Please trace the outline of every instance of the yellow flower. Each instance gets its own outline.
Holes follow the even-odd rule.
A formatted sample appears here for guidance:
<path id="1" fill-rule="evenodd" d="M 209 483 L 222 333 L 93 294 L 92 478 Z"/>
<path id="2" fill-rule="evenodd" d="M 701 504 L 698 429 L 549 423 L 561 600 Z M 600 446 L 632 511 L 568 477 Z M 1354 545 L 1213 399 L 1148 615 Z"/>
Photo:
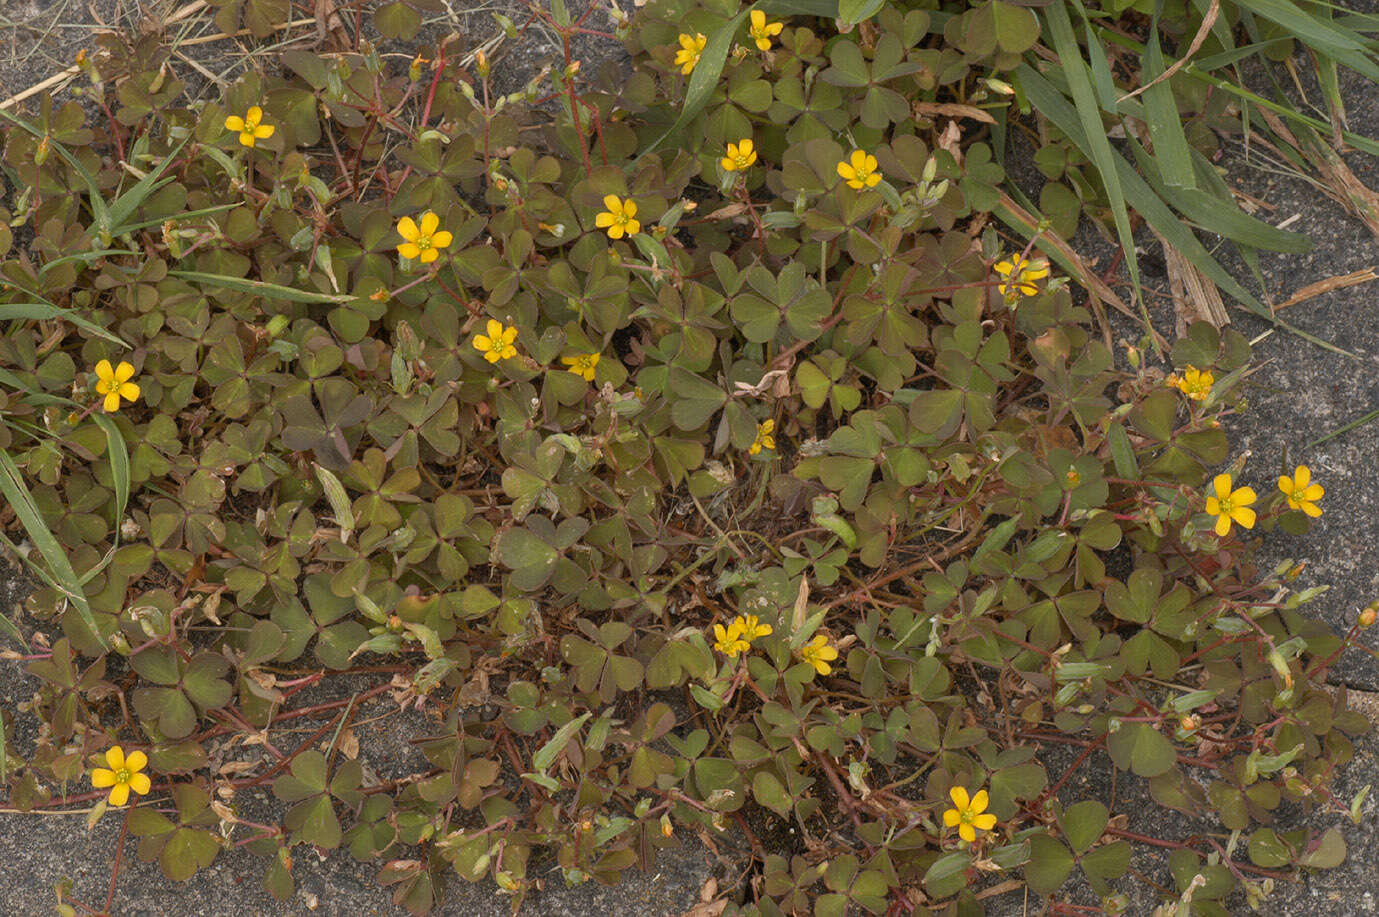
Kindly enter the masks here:
<path id="1" fill-rule="evenodd" d="M 686 34 L 679 34 L 678 39 L 680 50 L 676 53 L 674 64 L 680 67 L 682 75 L 689 75 L 697 64 L 707 43 L 707 37 L 701 33 L 697 33 L 693 36 Z"/>
<path id="2" fill-rule="evenodd" d="M 433 212 L 427 211 L 422 214 L 420 226 L 409 217 L 400 218 L 396 231 L 405 241 L 396 247 L 399 253 L 404 258 L 419 259 L 422 264 L 429 264 L 437 260 L 440 250 L 449 247 L 454 239 L 450 231 L 438 231 L 440 222 L 439 217 Z"/>
<path id="3" fill-rule="evenodd" d="M 1253 528 L 1256 520 L 1256 512 L 1249 508 L 1257 499 L 1255 492 L 1249 487 L 1234 489 L 1231 474 L 1219 474 L 1214 479 L 1213 484 L 1214 494 L 1207 496 L 1205 508 L 1208 514 L 1216 516 L 1215 531 L 1218 536 L 1224 537 L 1230 532 L 1232 520 L 1247 529 Z"/>
<path id="4" fill-rule="evenodd" d="M 817 673 L 821 675 L 829 675 L 832 669 L 828 662 L 838 659 L 838 650 L 828 644 L 827 638 L 821 634 L 815 636 L 810 642 L 801 647 L 800 654 L 803 661 L 814 667 Z"/>
<path id="5" fill-rule="evenodd" d="M 145 752 L 135 750 L 126 757 L 121 746 L 113 746 L 105 753 L 105 760 L 108 768 L 96 768 L 91 772 L 92 785 L 98 789 L 111 788 L 108 799 L 110 806 L 125 806 L 132 791 L 140 796 L 150 793 L 151 783 L 149 776 L 139 772 L 148 764 Z"/>
<path id="6" fill-rule="evenodd" d="M 967 790 L 959 786 L 955 786 L 950 789 L 949 795 L 955 807 L 947 810 L 943 813 L 944 824 L 948 827 L 957 827 L 959 836 L 970 844 L 976 840 L 976 830 L 989 831 L 995 827 L 997 820 L 994 814 L 984 814 L 988 804 L 988 792 L 982 789 L 970 798 Z"/>
<path id="7" fill-rule="evenodd" d="M 596 368 L 600 360 L 600 354 L 595 353 L 563 357 L 561 361 L 570 367 L 570 372 L 580 376 L 587 382 L 594 382 Z"/>
<path id="8" fill-rule="evenodd" d="M 759 424 L 755 440 L 749 448 L 749 454 L 754 455 L 759 454 L 763 449 L 770 450 L 775 450 L 774 427 L 774 419 L 766 419 Z"/>
<path id="9" fill-rule="evenodd" d="M 861 150 L 854 150 L 851 154 L 849 160 L 838 162 L 837 171 L 849 187 L 859 190 L 872 187 L 879 183 L 882 177 L 876 157 Z"/>
<path id="10" fill-rule="evenodd" d="M 1311 471 L 1306 465 L 1298 465 L 1292 477 L 1280 476 L 1278 483 L 1279 489 L 1284 495 L 1290 509 L 1301 510 L 1310 517 L 1316 518 L 1322 515 L 1322 509 L 1315 503 L 1324 496 L 1324 489 L 1320 484 L 1310 483 Z"/>
<path id="11" fill-rule="evenodd" d="M 263 112 L 260 106 L 251 106 L 244 117 L 230 116 L 226 118 L 224 124 L 227 129 L 239 133 L 239 142 L 245 147 L 254 147 L 257 140 L 269 138 L 275 133 L 275 126 L 261 123 L 263 118 Z"/>
<path id="12" fill-rule="evenodd" d="M 758 615 L 750 615 L 740 616 L 733 623 L 742 622 L 742 638 L 750 643 L 756 639 L 773 634 L 773 628 L 769 625 L 760 624 Z"/>
<path id="13" fill-rule="evenodd" d="M 740 654 L 750 650 L 750 641 L 742 639 L 744 620 L 739 616 L 725 628 L 720 624 L 713 625 L 713 631 L 715 638 L 714 648 L 723 653 L 730 658 L 735 658 Z"/>
<path id="14" fill-rule="evenodd" d="M 754 39 L 759 50 L 766 51 L 770 49 L 772 36 L 779 35 L 785 25 L 781 22 L 767 22 L 764 12 L 757 10 L 753 10 L 750 15 L 750 25 L 748 31 L 749 36 Z"/>
<path id="15" fill-rule="evenodd" d="M 743 139 L 738 144 L 728 143 L 727 148 L 727 154 L 721 161 L 722 168 L 728 172 L 744 171 L 757 161 L 757 154 L 754 148 L 754 142 L 750 139 Z"/>
<path id="16" fill-rule="evenodd" d="M 1214 375 L 1209 371 L 1201 371 L 1190 364 L 1185 370 L 1182 377 L 1171 375 L 1166 380 L 1166 384 L 1176 388 L 1189 398 L 1196 401 L 1203 401 L 1208 397 L 1214 383 Z"/>
<path id="17" fill-rule="evenodd" d="M 606 229 L 608 236 L 616 241 L 625 235 L 630 236 L 637 234 L 641 228 L 640 222 L 636 220 L 637 206 L 631 199 L 623 200 L 616 195 L 606 195 L 603 201 L 606 211 L 596 215 L 595 225 L 599 228 Z"/>
<path id="18" fill-rule="evenodd" d="M 993 268 L 1006 282 L 998 284 L 998 289 L 1001 294 L 1009 298 L 1021 296 L 1033 296 L 1039 293 L 1034 281 L 1048 277 L 1050 272 L 1047 261 L 1040 259 L 1027 261 L 1019 256 L 1014 256 L 996 263 Z"/>
<path id="19" fill-rule="evenodd" d="M 484 354 L 484 358 L 491 363 L 496 363 L 500 360 L 515 357 L 517 353 L 514 343 L 518 333 L 517 327 L 506 327 L 497 320 L 489 319 L 486 326 L 486 334 L 477 334 L 473 340 L 474 347 Z"/>
<path id="20" fill-rule="evenodd" d="M 97 362 L 95 369 L 97 377 L 96 392 L 104 397 L 103 407 L 108 414 L 118 411 L 121 405 L 121 399 L 132 403 L 140 397 L 140 387 L 131 381 L 136 369 L 128 362 L 122 361 L 114 368 L 108 359 Z"/>

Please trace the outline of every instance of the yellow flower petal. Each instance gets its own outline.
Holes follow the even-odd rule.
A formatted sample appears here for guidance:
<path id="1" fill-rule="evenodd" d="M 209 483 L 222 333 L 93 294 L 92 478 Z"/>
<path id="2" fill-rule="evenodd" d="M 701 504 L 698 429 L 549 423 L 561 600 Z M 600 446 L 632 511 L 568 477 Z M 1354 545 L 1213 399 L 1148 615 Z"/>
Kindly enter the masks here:
<path id="1" fill-rule="evenodd" d="M 989 799 L 988 792 L 984 789 L 979 791 L 972 797 L 971 808 L 974 813 L 984 812 L 988 805 Z"/>
<path id="2" fill-rule="evenodd" d="M 1321 499 L 1324 495 L 1324 488 L 1319 484 L 1314 483 L 1302 490 L 1300 495 L 1302 499 L 1309 501 L 1315 501 Z"/>
<path id="3" fill-rule="evenodd" d="M 750 14 L 751 26 L 755 31 L 760 31 L 764 29 L 766 21 L 766 17 L 764 12 L 760 10 L 753 10 Z"/>
<path id="4" fill-rule="evenodd" d="M 91 776 L 91 780 L 94 787 L 98 789 L 114 786 L 116 782 L 116 776 L 114 771 L 105 769 L 97 768 L 92 771 Z"/>
<path id="5" fill-rule="evenodd" d="M 1298 465 L 1295 469 L 1294 477 L 1295 487 L 1300 490 L 1306 487 L 1310 481 L 1310 469 L 1304 465 Z"/>
<path id="6" fill-rule="evenodd" d="M 263 119 L 263 109 L 256 105 L 249 108 L 246 115 L 245 121 L 257 124 Z"/>
<path id="7" fill-rule="evenodd" d="M 989 831 L 993 829 L 997 823 L 997 819 L 995 815 L 988 813 L 973 817 L 972 823 L 976 828 Z"/>
<path id="8" fill-rule="evenodd" d="M 116 784 L 111 790 L 108 799 L 110 805 L 117 807 L 124 806 L 128 801 L 130 792 L 130 788 L 128 784 Z"/>
<path id="9" fill-rule="evenodd" d="M 955 827 L 961 820 L 960 813 L 955 809 L 946 809 L 943 814 L 943 818 L 944 824 L 948 827 Z"/>
<path id="10" fill-rule="evenodd" d="M 964 787 L 958 786 L 954 786 L 950 788 L 949 795 L 955 806 L 958 810 L 963 811 L 967 810 L 970 806 L 971 801 L 968 792 Z"/>
<path id="11" fill-rule="evenodd" d="M 1230 475 L 1222 473 L 1216 476 L 1213 480 L 1213 486 L 1216 496 L 1221 500 L 1226 500 L 1231 496 L 1232 484 L 1232 479 Z"/>
<path id="12" fill-rule="evenodd" d="M 228 116 L 225 120 L 224 125 L 226 129 L 236 132 L 242 132 L 245 128 L 245 124 L 244 119 L 238 116 Z"/>
<path id="13" fill-rule="evenodd" d="M 421 250 L 418 245 L 413 242 L 408 241 L 400 244 L 397 248 L 399 254 L 403 257 L 411 259 L 415 259 L 419 257 Z"/>
<path id="14" fill-rule="evenodd" d="M 139 771 L 145 768 L 148 762 L 148 757 L 143 751 L 137 750 L 130 753 L 126 758 L 125 765 L 131 771 Z"/>
<path id="15" fill-rule="evenodd" d="M 126 382 L 134 376 L 135 372 L 135 367 L 131 364 L 125 361 L 121 361 L 115 369 L 114 374 L 115 381 L 121 383 Z"/>
<path id="16" fill-rule="evenodd" d="M 1231 502 L 1237 506 L 1254 504 L 1257 499 L 1257 494 L 1251 487 L 1242 487 L 1231 493 Z"/>
<path id="17" fill-rule="evenodd" d="M 105 396 L 103 403 L 103 408 L 106 413 L 113 413 L 118 411 L 121 403 L 119 394 L 115 391 L 112 391 Z"/>
<path id="18" fill-rule="evenodd" d="M 1310 502 L 1302 502 L 1300 505 L 1301 510 L 1308 516 L 1312 518 L 1320 517 L 1323 513 L 1322 509 L 1314 503 Z"/>
<path id="19" fill-rule="evenodd" d="M 421 233 L 416 224 L 411 217 L 404 216 L 399 221 L 397 225 L 397 233 L 404 239 L 410 242 L 415 242 L 420 239 Z"/>
<path id="20" fill-rule="evenodd" d="M 126 401 L 131 402 L 137 401 L 140 396 L 141 390 L 137 384 L 133 383 L 123 383 L 117 390 L 118 396 Z"/>
<path id="21" fill-rule="evenodd" d="M 426 248 L 422 253 L 419 260 L 423 264 L 429 264 L 437 260 L 439 256 L 439 252 L 434 248 Z"/>
<path id="22" fill-rule="evenodd" d="M 433 235 L 439 227 L 439 219 L 438 215 L 430 211 L 426 211 L 422 216 L 420 224 L 420 228 L 422 235 L 427 236 Z"/>
<path id="23" fill-rule="evenodd" d="M 151 789 L 151 780 L 146 774 L 138 773 L 131 776 L 129 786 L 136 794 L 145 795 L 149 793 Z"/>
<path id="24" fill-rule="evenodd" d="M 1224 537 L 1229 533 L 1230 527 L 1230 517 L 1223 515 L 1218 515 L 1214 529 L 1215 533 L 1220 537 Z"/>
<path id="25" fill-rule="evenodd" d="M 491 318 L 487 320 L 485 328 L 487 336 L 492 339 L 499 339 L 503 337 L 504 327 L 500 321 Z"/>
<path id="26" fill-rule="evenodd" d="M 239 141 L 243 147 L 253 147 L 257 144 L 253 133 L 245 131 L 239 134 Z"/>
<path id="27" fill-rule="evenodd" d="M 436 249 L 443 249 L 449 247 L 453 241 L 453 234 L 449 231 L 442 230 L 436 233 L 432 237 L 432 247 Z"/>
<path id="28" fill-rule="evenodd" d="M 113 381 L 114 377 L 114 370 L 109 360 L 102 359 L 96 364 L 95 371 L 99 380 L 104 381 Z"/>
<path id="29" fill-rule="evenodd" d="M 125 766 L 125 756 L 121 746 L 115 745 L 108 749 L 106 753 L 106 758 L 107 766 L 112 770 L 117 771 Z"/>
<path id="30" fill-rule="evenodd" d="M 969 843 L 975 842 L 976 836 L 974 828 L 969 824 L 961 824 L 958 828 L 959 836 L 965 841 Z"/>
<path id="31" fill-rule="evenodd" d="M 1255 511 L 1246 507 L 1235 507 L 1231 512 L 1230 517 L 1244 528 L 1249 529 L 1254 527 L 1256 520 L 1256 515 Z"/>
<path id="32" fill-rule="evenodd" d="M 260 125 L 254 129 L 254 136 L 258 139 L 266 139 L 271 137 L 275 132 L 275 125 Z"/>
<path id="33" fill-rule="evenodd" d="M 510 344 L 514 342 L 518 334 L 518 329 L 514 326 L 504 328 L 501 333 L 501 338 L 505 344 Z"/>
<path id="34" fill-rule="evenodd" d="M 625 231 L 628 236 L 639 234 L 641 228 L 641 223 L 634 219 L 629 219 L 625 225 Z"/>

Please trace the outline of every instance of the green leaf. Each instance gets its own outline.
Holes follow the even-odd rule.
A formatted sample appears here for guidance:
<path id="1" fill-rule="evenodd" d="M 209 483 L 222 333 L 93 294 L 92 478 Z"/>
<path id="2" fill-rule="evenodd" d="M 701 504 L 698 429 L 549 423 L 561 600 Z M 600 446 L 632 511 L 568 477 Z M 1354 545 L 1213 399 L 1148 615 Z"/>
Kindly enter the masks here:
<path id="1" fill-rule="evenodd" d="M 544 771 L 548 769 L 562 752 L 586 721 L 592 717 L 592 712 L 587 712 L 561 726 L 553 735 L 532 757 L 532 766 L 539 771 Z"/>
<path id="2" fill-rule="evenodd" d="M 1260 828 L 1251 835 L 1248 846 L 1249 855 L 1252 862 L 1259 867 L 1268 868 L 1281 867 L 1292 862 L 1292 853 L 1287 846 L 1271 828 Z"/>
<path id="3" fill-rule="evenodd" d="M 776 776 L 770 772 L 764 770 L 758 772 L 753 779 L 752 787 L 753 795 L 757 802 L 772 810 L 783 818 L 789 818 L 790 812 L 793 802 L 789 794 Z"/>
<path id="4" fill-rule="evenodd" d="M 953 851 L 938 857 L 930 866 L 923 878 L 924 887 L 931 897 L 938 899 L 946 898 L 962 890 L 967 884 L 966 870 L 971 862 L 971 855 L 964 851 Z"/>
<path id="5" fill-rule="evenodd" d="M 685 431 L 696 430 L 704 426 L 708 421 L 728 400 L 727 393 L 720 387 L 679 367 L 670 367 L 668 393 L 674 398 L 671 407 L 671 418 L 678 429 Z"/>
<path id="6" fill-rule="evenodd" d="M 1131 770 L 1141 777 L 1153 777 L 1167 772 L 1175 766 L 1176 753 L 1171 742 L 1148 723 L 1123 723 L 1118 730 L 1109 734 L 1107 738 L 1108 751 L 1115 765 L 1123 770 Z"/>
<path id="7" fill-rule="evenodd" d="M 1094 800 L 1084 800 L 1068 808 L 1060 819 L 1066 839 L 1076 854 L 1082 855 L 1093 846 L 1105 830 L 1109 816 L 1108 810 L 1101 802 Z"/>
<path id="8" fill-rule="evenodd" d="M 1050 895 L 1060 888 L 1072 870 L 1074 863 L 1074 857 L 1065 845 L 1045 834 L 1037 834 L 1030 837 L 1030 849 L 1029 860 L 1025 865 L 1025 877 L 1030 889 L 1041 895 Z"/>
<path id="9" fill-rule="evenodd" d="M 206 831 L 181 826 L 170 837 L 159 855 L 159 862 L 166 876 L 175 881 L 187 881 L 200 869 L 208 867 L 214 860 L 221 848 L 214 837 Z"/>
<path id="10" fill-rule="evenodd" d="M 1317 868 L 1334 868 L 1338 866 L 1346 859 L 1346 844 L 1340 832 L 1334 828 L 1329 828 L 1323 834 L 1319 841 L 1299 858 L 1299 864 L 1306 867 Z"/>
<path id="11" fill-rule="evenodd" d="M 885 0 L 839 0 L 837 18 L 839 31 L 845 33 L 856 25 L 869 19 L 876 15 L 884 5 Z"/>

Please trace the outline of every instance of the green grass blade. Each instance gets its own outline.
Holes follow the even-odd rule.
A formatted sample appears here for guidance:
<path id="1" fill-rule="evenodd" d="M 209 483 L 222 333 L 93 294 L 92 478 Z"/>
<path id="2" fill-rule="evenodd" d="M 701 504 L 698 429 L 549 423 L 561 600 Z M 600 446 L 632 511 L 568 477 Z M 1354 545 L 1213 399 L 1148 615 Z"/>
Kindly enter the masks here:
<path id="1" fill-rule="evenodd" d="M 118 235 L 130 230 L 123 225 L 150 196 L 173 179 L 162 179 L 162 175 L 172 164 L 176 157 L 191 138 L 189 133 L 162 160 L 131 188 L 109 205 L 108 214 L 111 235 Z"/>
<path id="2" fill-rule="evenodd" d="M 13 320 L 44 320 L 59 319 L 70 322 L 86 331 L 123 347 L 127 346 L 121 339 L 82 316 L 78 311 L 61 307 L 48 303 L 0 303 L 0 321 Z"/>
<path id="3" fill-rule="evenodd" d="M 1170 244 L 1180 251 L 1193 265 L 1227 294 L 1267 321 L 1325 349 L 1353 359 L 1355 355 L 1284 322 L 1247 290 L 1216 261 L 1192 232 L 1123 157 L 1113 153 L 1113 164 L 1130 205 Z M 1033 106 L 1081 148 L 1086 149 L 1088 142 L 1076 112 L 1063 96 L 1046 79 L 1027 64 L 1021 64 L 1016 73 Z"/>
<path id="4" fill-rule="evenodd" d="M 643 151 L 641 156 L 646 156 L 662 145 L 665 141 L 688 125 L 705 107 L 718 85 L 737 31 L 749 14 L 750 9 L 744 9 L 711 35 L 690 76 L 683 105 L 680 114 L 672 125 Z"/>
<path id="5" fill-rule="evenodd" d="M 28 536 L 48 566 L 51 574 L 29 561 L 51 585 L 66 596 L 94 637 L 104 647 L 108 646 L 99 631 L 87 599 L 69 559 L 38 510 L 19 470 L 8 453 L 0 450 L 0 492 L 11 505 Z"/>
<path id="6" fill-rule="evenodd" d="M 1076 108 L 1075 115 L 1081 126 L 1079 132 L 1083 141 L 1079 146 L 1092 162 L 1105 186 L 1117 233 L 1131 278 L 1136 300 L 1142 300 L 1135 244 L 1118 171 L 1115 162 L 1116 156 L 1110 146 L 1080 47 L 1077 43 L 1064 3 L 1060 0 L 1045 7 L 1044 16 L 1048 34 L 1061 64 L 1062 71 L 1069 84 Z M 1037 75 L 1026 63 L 1016 72 Z M 1036 101 L 1036 108 L 1043 111 Z"/>
<path id="7" fill-rule="evenodd" d="M 1156 162 L 1159 166 L 1166 185 L 1181 189 L 1196 189 L 1196 181 L 1192 162 L 1177 103 L 1174 97 L 1171 78 L 1150 86 L 1143 94 L 1148 129 L 1154 145 Z M 1150 28 L 1143 63 L 1142 79 L 1147 85 L 1166 71 L 1166 66 L 1157 35 L 1157 8 L 1155 18 Z"/>
<path id="8" fill-rule="evenodd" d="M 1169 186 L 1159 169 L 1159 157 L 1152 157 L 1136 139 L 1128 138 L 1127 143 L 1143 175 L 1155 192 L 1180 213 L 1206 230 L 1224 236 L 1237 244 L 1270 251 L 1300 253 L 1312 250 L 1312 241 L 1306 234 L 1280 230 L 1241 211 L 1233 201 L 1224 201 L 1198 190 L 1190 191 Z"/>
<path id="9" fill-rule="evenodd" d="M 282 301 L 305 303 L 347 303 L 357 298 L 348 294 L 329 294 L 295 289 L 277 284 L 224 275 L 182 270 L 169 270 L 167 274 L 186 280 L 211 286 L 219 286 L 238 291 L 257 294 L 265 298 Z"/>
<path id="10" fill-rule="evenodd" d="M 1281 119 L 1308 126 L 1324 134 L 1330 132 L 1330 125 L 1324 122 L 1301 113 L 1244 89 L 1235 84 L 1200 71 L 1190 64 L 1184 72 L 1223 91 L 1277 114 Z M 1379 142 L 1347 130 L 1342 132 L 1343 139 L 1358 150 L 1379 156 Z"/>

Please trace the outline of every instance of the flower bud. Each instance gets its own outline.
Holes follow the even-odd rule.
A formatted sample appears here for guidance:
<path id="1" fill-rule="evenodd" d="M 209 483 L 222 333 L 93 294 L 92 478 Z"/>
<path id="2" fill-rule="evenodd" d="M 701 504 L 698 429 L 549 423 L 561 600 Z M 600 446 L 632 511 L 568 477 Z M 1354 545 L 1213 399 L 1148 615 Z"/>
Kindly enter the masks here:
<path id="1" fill-rule="evenodd" d="M 481 48 L 475 52 L 476 69 L 481 79 L 487 79 L 490 73 L 490 65 L 489 60 L 485 52 Z"/>
<path id="2" fill-rule="evenodd" d="M 1357 620 L 1358 625 L 1362 628 L 1367 628 L 1371 627 L 1379 616 L 1379 601 L 1369 603 L 1360 613 Z"/>
<path id="3" fill-rule="evenodd" d="M 287 328 L 290 323 L 290 318 L 288 315 L 279 313 L 272 316 L 267 323 L 267 331 L 270 337 L 275 338 L 281 334 Z"/>
<path id="4" fill-rule="evenodd" d="M 674 829 L 668 814 L 663 814 L 660 819 L 660 830 L 664 837 L 668 838 L 672 837 Z"/>

